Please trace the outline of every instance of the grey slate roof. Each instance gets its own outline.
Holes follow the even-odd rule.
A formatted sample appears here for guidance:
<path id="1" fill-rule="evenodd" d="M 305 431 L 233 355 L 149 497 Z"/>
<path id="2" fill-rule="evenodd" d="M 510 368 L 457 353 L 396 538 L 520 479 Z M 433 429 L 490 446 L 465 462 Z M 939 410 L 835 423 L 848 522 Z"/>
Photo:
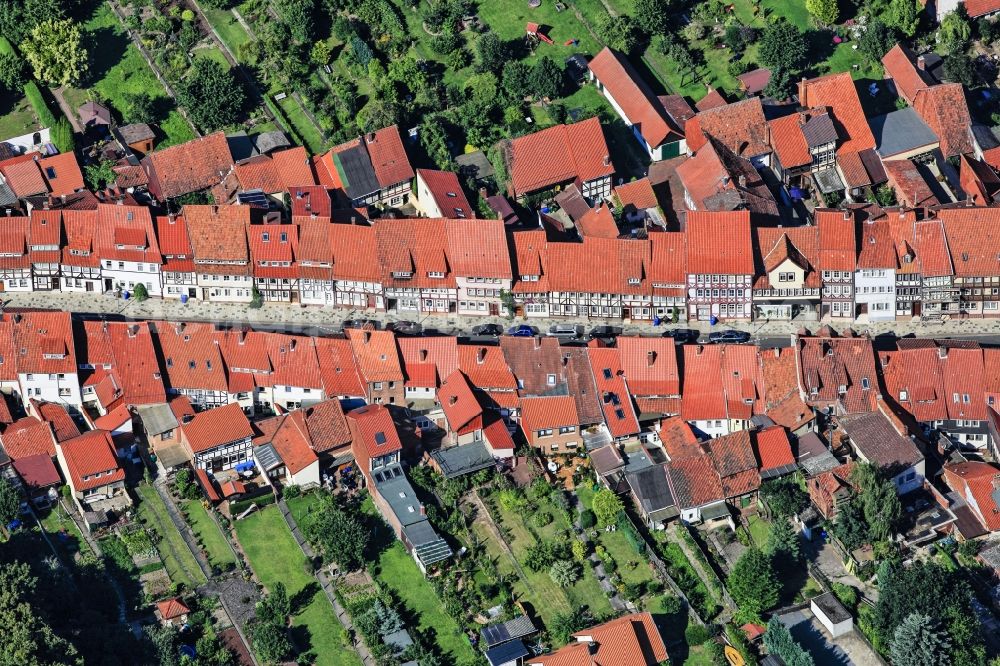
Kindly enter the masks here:
<path id="1" fill-rule="evenodd" d="M 852 443 L 867 460 L 881 467 L 910 466 L 924 459 L 923 455 L 912 441 L 898 432 L 881 412 L 872 412 L 842 417 L 838 421 L 848 435 Z"/>
<path id="2" fill-rule="evenodd" d="M 495 464 L 493 457 L 487 449 L 485 443 L 481 441 L 432 451 L 431 456 L 440 466 L 442 474 L 448 479 L 490 467 Z"/>
<path id="3" fill-rule="evenodd" d="M 254 142 L 258 151 L 263 155 L 279 148 L 286 148 L 292 145 L 283 132 L 279 130 L 275 130 L 255 135 Z"/>
<path id="4" fill-rule="evenodd" d="M 938 137 L 926 124 L 911 106 L 872 118 L 868 122 L 876 141 L 876 150 L 881 157 L 886 158 L 926 146 L 938 142 Z"/>
<path id="5" fill-rule="evenodd" d="M 342 172 L 344 183 L 344 190 L 352 200 L 359 199 L 380 190 L 380 185 L 374 170 L 368 153 L 364 145 L 357 145 L 337 153 L 334 157 L 334 161 Z"/>
<path id="6" fill-rule="evenodd" d="M 145 431 L 148 435 L 160 435 L 164 433 L 177 428 L 179 424 L 173 412 L 167 403 L 163 403 L 139 406 L 137 411 Z"/>
<path id="7" fill-rule="evenodd" d="M 806 123 L 801 126 L 802 133 L 809 147 L 811 148 L 838 141 L 838 135 L 835 127 L 828 113 L 823 113 L 811 117 Z"/>
<path id="8" fill-rule="evenodd" d="M 130 144 L 155 138 L 153 130 L 146 123 L 134 123 L 132 124 L 122 125 L 117 128 L 118 133 L 124 143 Z"/>
<path id="9" fill-rule="evenodd" d="M 852 619 L 851 615 L 831 591 L 815 597 L 810 601 L 825 615 L 835 624 Z"/>
<path id="10" fill-rule="evenodd" d="M 482 151 L 473 151 L 475 152 L 460 155 L 455 158 L 455 162 L 459 167 L 458 172 L 463 177 L 470 177 L 480 180 L 490 178 L 495 174 L 495 170 L 492 164 Z"/>
<path id="11" fill-rule="evenodd" d="M 812 476 L 834 469 L 841 464 L 816 433 L 810 432 L 798 437 L 797 458 L 799 465 L 805 469 L 807 475 Z"/>

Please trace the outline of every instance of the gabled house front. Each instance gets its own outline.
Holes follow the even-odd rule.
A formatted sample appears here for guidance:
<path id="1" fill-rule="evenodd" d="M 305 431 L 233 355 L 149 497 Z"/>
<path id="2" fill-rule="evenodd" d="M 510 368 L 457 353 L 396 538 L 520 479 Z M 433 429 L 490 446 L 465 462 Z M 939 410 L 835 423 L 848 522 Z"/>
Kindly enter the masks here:
<path id="1" fill-rule="evenodd" d="M 232 469 L 243 465 L 252 460 L 252 439 L 255 431 L 238 403 L 231 403 L 222 407 L 199 413 L 180 428 L 180 443 L 187 451 L 193 461 L 195 468 L 215 472 Z"/>

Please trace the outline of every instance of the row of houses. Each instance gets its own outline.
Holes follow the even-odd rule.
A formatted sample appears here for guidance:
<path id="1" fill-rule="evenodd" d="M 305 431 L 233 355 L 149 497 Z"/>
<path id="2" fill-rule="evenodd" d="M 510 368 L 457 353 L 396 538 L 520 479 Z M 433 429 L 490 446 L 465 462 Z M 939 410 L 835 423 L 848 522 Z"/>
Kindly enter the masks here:
<path id="1" fill-rule="evenodd" d="M 91 293 L 134 291 L 141 283 L 150 297 L 249 304 L 258 293 L 263 300 L 406 313 L 498 316 L 510 308 L 523 317 L 639 320 L 668 319 L 713 320 L 860 318 L 876 321 L 914 318 L 1000 316 L 1000 245 L 995 208 L 964 207 L 925 212 L 903 209 L 816 210 L 814 225 L 795 227 L 758 226 L 749 211 L 689 212 L 684 232 L 650 232 L 645 238 L 555 237 L 545 229 L 509 232 L 500 220 L 430 218 L 378 219 L 362 224 L 337 223 L 313 215 L 292 224 L 264 224 L 250 206 L 187 205 L 178 215 L 153 216 L 149 207 L 106 203 L 91 211 L 34 209 L 29 217 L 8 217 L 0 228 L 0 287 L 7 292 L 53 291 Z"/>

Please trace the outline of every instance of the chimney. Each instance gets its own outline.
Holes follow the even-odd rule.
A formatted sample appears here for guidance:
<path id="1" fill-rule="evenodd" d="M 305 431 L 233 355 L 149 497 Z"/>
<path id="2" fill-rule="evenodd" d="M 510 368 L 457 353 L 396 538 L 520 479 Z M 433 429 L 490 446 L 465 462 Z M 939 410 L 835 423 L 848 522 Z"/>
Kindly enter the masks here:
<path id="1" fill-rule="evenodd" d="M 610 155 L 605 155 L 603 161 L 603 165 L 606 166 L 610 166 L 611 164 Z"/>
<path id="2" fill-rule="evenodd" d="M 852 216 L 850 210 L 845 209 L 843 212 L 843 219 L 846 220 L 851 220 Z"/>
<path id="3" fill-rule="evenodd" d="M 449 397 L 449 405 L 454 405 L 457 403 L 458 399 L 457 395 L 452 395 L 450 396 Z"/>
<path id="4" fill-rule="evenodd" d="M 371 331 L 367 329 L 363 331 L 363 342 L 366 344 L 370 341 L 371 337 Z"/>
<path id="5" fill-rule="evenodd" d="M 290 351 L 295 351 L 296 345 L 297 345 L 297 341 L 294 337 L 290 340 L 289 347 Z"/>
<path id="6" fill-rule="evenodd" d="M 651 367 L 654 365 L 656 358 L 656 352 L 653 350 L 649 350 L 647 353 L 647 367 Z"/>
<path id="7" fill-rule="evenodd" d="M 703 353 L 704 349 L 705 348 L 701 345 L 697 345 L 696 350 L 695 352 L 697 356 L 699 356 Z"/>
<path id="8" fill-rule="evenodd" d="M 121 206 L 124 205 L 124 197 L 123 197 L 116 199 L 116 201 L 117 205 Z"/>
<path id="9" fill-rule="evenodd" d="M 43 210 L 49 210 L 50 208 L 49 199 L 46 197 L 42 205 Z"/>
<path id="10" fill-rule="evenodd" d="M 128 327 L 128 338 L 135 338 L 138 332 L 139 328 L 138 324 L 133 324 Z"/>
<path id="11" fill-rule="evenodd" d="M 745 175 L 740 174 L 738 178 L 738 183 L 740 188 L 745 188 L 747 183 Z"/>
<path id="12" fill-rule="evenodd" d="M 917 59 L 916 65 L 917 69 L 922 71 L 926 71 L 926 60 L 925 55 L 920 55 Z"/>
<path id="13" fill-rule="evenodd" d="M 938 346 L 938 355 L 940 359 L 946 359 L 948 355 L 948 352 L 947 347 L 942 346 Z"/>
<path id="14" fill-rule="evenodd" d="M 477 364 L 483 364 L 485 361 L 487 350 L 485 347 L 480 347 L 477 351 L 476 356 L 476 360 Z"/>
<path id="15" fill-rule="evenodd" d="M 425 507 L 422 503 L 419 508 L 420 515 L 422 516 L 426 516 L 426 511 Z"/>

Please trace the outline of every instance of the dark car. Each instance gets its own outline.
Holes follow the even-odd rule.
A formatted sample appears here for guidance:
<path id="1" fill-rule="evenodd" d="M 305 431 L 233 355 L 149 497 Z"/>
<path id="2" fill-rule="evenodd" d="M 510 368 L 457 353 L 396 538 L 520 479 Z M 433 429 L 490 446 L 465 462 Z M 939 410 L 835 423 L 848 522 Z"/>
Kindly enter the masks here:
<path id="1" fill-rule="evenodd" d="M 386 330 L 394 331 L 396 333 L 400 335 L 418 335 L 421 333 L 422 327 L 419 323 L 407 320 L 401 320 L 399 321 L 391 322 L 386 325 Z"/>
<path id="2" fill-rule="evenodd" d="M 504 331 L 502 326 L 498 324 L 483 324 L 475 326 L 471 330 L 472 334 L 476 336 L 498 336 L 502 335 Z"/>
<path id="3" fill-rule="evenodd" d="M 377 320 L 365 319 L 358 318 L 360 319 L 349 319 L 344 321 L 342 325 L 342 330 L 355 329 L 366 329 L 378 330 L 379 326 Z"/>
<path id="4" fill-rule="evenodd" d="M 610 326 L 595 326 L 588 334 L 589 339 L 614 340 L 620 333 L 620 329 Z"/>
<path id="5" fill-rule="evenodd" d="M 532 326 L 524 324 L 512 326 L 507 332 L 508 335 L 516 337 L 532 337 L 536 334 Z"/>
<path id="6" fill-rule="evenodd" d="M 709 334 L 709 343 L 718 343 L 741 344 L 749 342 L 752 336 L 748 332 L 734 330 L 718 331 Z"/>
<path id="7" fill-rule="evenodd" d="M 663 331 L 662 337 L 669 337 L 674 338 L 676 344 L 681 344 L 697 342 L 700 335 L 699 331 L 692 329 L 676 328 Z"/>

